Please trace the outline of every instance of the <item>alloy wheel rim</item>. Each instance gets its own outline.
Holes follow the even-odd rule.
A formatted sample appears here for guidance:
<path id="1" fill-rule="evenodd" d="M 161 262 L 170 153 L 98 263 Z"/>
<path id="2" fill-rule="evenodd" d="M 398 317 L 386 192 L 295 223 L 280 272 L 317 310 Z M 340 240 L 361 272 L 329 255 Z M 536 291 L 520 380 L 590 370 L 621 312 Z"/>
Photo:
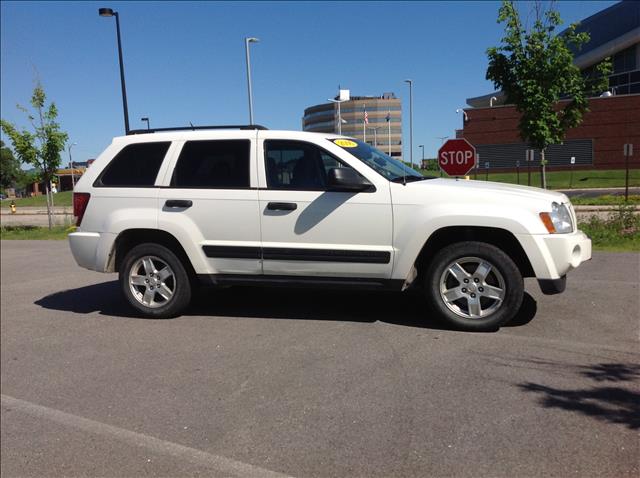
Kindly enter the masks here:
<path id="1" fill-rule="evenodd" d="M 161 259 L 155 256 L 143 256 L 134 262 L 129 272 L 129 287 L 134 298 L 142 305 L 149 308 L 158 308 L 164 306 L 170 302 L 174 295 L 176 287 L 176 283 L 175 274 L 169 265 Z"/>
<path id="2" fill-rule="evenodd" d="M 440 295 L 447 308 L 459 316 L 469 319 L 483 319 L 493 314 L 502 306 L 506 293 L 506 287 L 504 279 L 499 270 L 488 260 L 476 257 L 463 257 L 452 262 L 444 269 L 439 282 Z"/>

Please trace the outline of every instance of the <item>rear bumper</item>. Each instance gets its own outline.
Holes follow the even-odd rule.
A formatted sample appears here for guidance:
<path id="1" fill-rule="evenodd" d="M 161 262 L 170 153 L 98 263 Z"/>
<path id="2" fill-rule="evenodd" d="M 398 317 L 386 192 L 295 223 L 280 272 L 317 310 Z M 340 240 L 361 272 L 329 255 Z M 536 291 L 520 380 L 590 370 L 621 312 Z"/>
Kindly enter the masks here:
<path id="1" fill-rule="evenodd" d="M 68 235 L 71 252 L 78 265 L 84 268 L 100 272 L 106 272 L 108 261 L 116 235 L 109 233 L 79 232 L 75 232 Z"/>

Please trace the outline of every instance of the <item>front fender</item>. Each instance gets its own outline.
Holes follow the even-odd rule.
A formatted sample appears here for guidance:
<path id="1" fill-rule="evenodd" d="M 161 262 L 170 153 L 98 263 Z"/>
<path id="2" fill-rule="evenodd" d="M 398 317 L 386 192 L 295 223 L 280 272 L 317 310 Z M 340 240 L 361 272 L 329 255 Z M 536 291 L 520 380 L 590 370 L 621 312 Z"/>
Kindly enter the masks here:
<path id="1" fill-rule="evenodd" d="M 492 212 L 489 206 L 481 204 L 445 204 L 429 206 L 422 205 L 415 207 L 402 205 L 394 207 L 394 246 L 397 259 L 392 274 L 393 279 L 404 279 L 408 277 L 415 262 L 423 248 L 431 236 L 438 230 L 449 227 L 473 227 L 492 228 L 504 230 L 514 235 L 526 252 L 525 244 L 520 241 L 519 237 L 526 236 L 533 233 L 540 234 L 542 225 L 535 215 L 519 208 L 511 208 L 502 205 L 499 212 Z M 427 251 L 428 255 L 437 251 Z"/>

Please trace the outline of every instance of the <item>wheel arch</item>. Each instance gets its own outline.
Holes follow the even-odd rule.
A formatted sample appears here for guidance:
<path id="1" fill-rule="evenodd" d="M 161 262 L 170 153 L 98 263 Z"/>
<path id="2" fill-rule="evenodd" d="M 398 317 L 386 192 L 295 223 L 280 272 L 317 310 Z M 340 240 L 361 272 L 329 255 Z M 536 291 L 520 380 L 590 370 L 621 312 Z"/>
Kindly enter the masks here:
<path id="1" fill-rule="evenodd" d="M 168 248 L 180 259 L 191 278 L 195 278 L 196 274 L 193 266 L 181 243 L 171 234 L 165 231 L 154 229 L 148 229 L 141 228 L 137 229 L 128 229 L 119 233 L 115 240 L 107 264 L 107 272 L 119 272 L 121 264 L 128 251 L 139 244 L 146 243 L 153 243 L 161 245 Z"/>
<path id="2" fill-rule="evenodd" d="M 502 250 L 514 261 L 523 277 L 534 277 L 535 273 L 528 257 L 517 238 L 508 230 L 492 227 L 468 226 L 449 226 L 438 229 L 432 233 L 422 247 L 414 264 L 417 270 L 419 278 L 423 278 L 423 274 L 428 267 L 435 252 L 448 245 L 459 242 L 474 241 L 487 243 L 497 247 Z"/>

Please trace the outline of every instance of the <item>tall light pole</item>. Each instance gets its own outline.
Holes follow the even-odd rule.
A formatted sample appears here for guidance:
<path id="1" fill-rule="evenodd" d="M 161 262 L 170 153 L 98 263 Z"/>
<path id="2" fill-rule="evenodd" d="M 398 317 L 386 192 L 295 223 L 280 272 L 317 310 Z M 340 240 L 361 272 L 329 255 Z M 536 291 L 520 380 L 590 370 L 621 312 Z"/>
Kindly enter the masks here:
<path id="1" fill-rule="evenodd" d="M 444 140 L 448 139 L 449 137 L 450 136 L 446 136 L 442 137 L 436 137 L 436 138 L 441 140 L 441 144 L 444 144 Z"/>
<path id="2" fill-rule="evenodd" d="M 142 122 L 146 122 L 147 124 L 147 129 L 149 132 L 150 128 L 150 121 L 148 117 L 142 117 L 141 120 Z"/>
<path id="3" fill-rule="evenodd" d="M 129 127 L 129 120 L 127 100 L 126 91 L 123 60 L 121 38 L 118 12 L 113 10 L 110 8 L 99 8 L 99 15 L 103 17 L 115 17 L 116 21 L 117 37 L 119 60 L 122 95 L 125 127 L 125 133 L 129 134 L 130 130 Z"/>
<path id="4" fill-rule="evenodd" d="M 328 99 L 328 101 L 337 104 L 338 120 L 338 134 L 342 135 L 342 127 L 341 108 L 341 103 L 347 100 L 342 100 Z"/>
<path id="5" fill-rule="evenodd" d="M 412 90 L 413 80 L 409 79 L 406 79 L 405 82 L 409 84 L 410 102 L 410 157 L 411 167 L 413 167 L 413 118 L 412 107 L 413 103 L 412 94 Z"/>
<path id="6" fill-rule="evenodd" d="M 251 74 L 250 57 L 250 53 L 249 44 L 259 42 L 258 38 L 251 37 L 247 37 L 245 41 L 246 63 L 247 71 L 248 97 L 249 101 L 249 108 L 250 124 L 253 125 L 254 124 L 253 113 L 253 104 L 252 89 Z"/>
<path id="7" fill-rule="evenodd" d="M 73 142 L 75 143 L 71 143 L 68 147 L 68 150 L 69 160 L 71 172 L 72 186 L 72 190 L 74 189 L 75 185 L 74 168 L 72 159 L 71 150 L 74 145 L 77 145 L 77 142 Z"/>
<path id="8" fill-rule="evenodd" d="M 422 149 L 422 153 L 421 168 L 424 166 L 424 162 L 425 158 L 424 153 L 424 145 L 419 145 L 419 149 L 420 148 Z"/>

